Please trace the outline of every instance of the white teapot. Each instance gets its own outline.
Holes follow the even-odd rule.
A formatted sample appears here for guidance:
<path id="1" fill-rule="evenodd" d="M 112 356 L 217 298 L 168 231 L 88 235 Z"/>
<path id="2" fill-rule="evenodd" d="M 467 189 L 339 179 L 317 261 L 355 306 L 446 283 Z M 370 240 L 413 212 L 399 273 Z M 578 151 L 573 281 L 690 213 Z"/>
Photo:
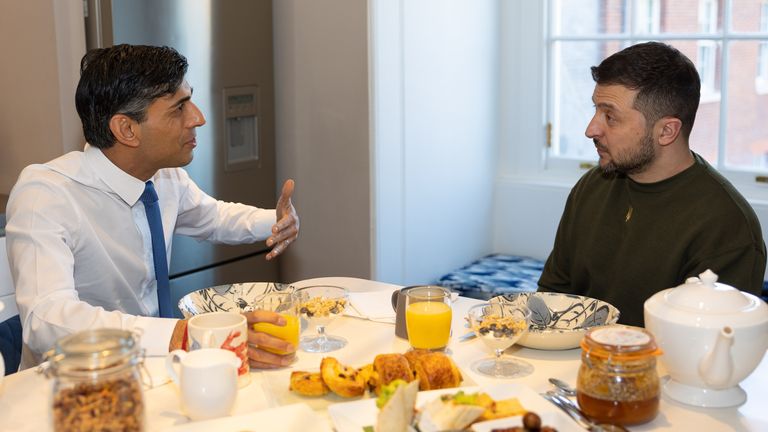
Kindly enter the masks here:
<path id="1" fill-rule="evenodd" d="M 758 366 L 768 348 L 768 305 L 756 296 L 717 282 L 717 275 L 710 270 L 706 270 L 697 277 L 688 278 L 683 285 L 658 292 L 644 303 L 645 327 L 653 334 L 658 345 L 664 354 L 659 358 L 671 377 L 663 386 L 664 393 L 671 398 L 687 404 L 704 407 L 723 407 L 741 405 L 746 399 L 746 393 L 738 384 Z"/>

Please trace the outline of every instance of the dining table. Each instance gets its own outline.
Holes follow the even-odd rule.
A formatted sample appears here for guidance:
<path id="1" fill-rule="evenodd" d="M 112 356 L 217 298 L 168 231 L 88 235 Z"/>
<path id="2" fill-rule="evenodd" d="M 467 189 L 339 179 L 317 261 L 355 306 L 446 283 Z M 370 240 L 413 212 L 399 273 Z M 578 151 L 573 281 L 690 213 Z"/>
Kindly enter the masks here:
<path id="1" fill-rule="evenodd" d="M 335 431 L 328 408 L 331 404 L 346 402 L 342 397 L 305 397 L 295 394 L 288 389 L 291 372 L 296 370 L 317 371 L 323 357 L 332 356 L 344 364 L 358 367 L 372 362 L 375 355 L 381 353 L 403 353 L 409 350 L 408 341 L 396 336 L 394 320 L 383 316 L 366 316 L 359 311 L 351 316 L 343 316 L 326 326 L 326 333 L 346 338 L 347 344 L 341 349 L 327 353 L 313 353 L 298 351 L 295 362 L 289 367 L 275 370 L 251 370 L 251 383 L 239 390 L 231 418 L 238 431 Z M 462 337 L 470 331 L 466 324 L 467 310 L 482 301 L 459 296 L 452 304 L 452 334 L 446 351 L 458 366 L 464 378 L 464 385 L 481 387 L 511 384 L 527 387 L 538 394 L 554 389 L 547 379 L 553 377 L 574 385 L 581 362 L 581 349 L 551 350 L 538 350 L 515 345 L 506 350 L 505 354 L 529 362 L 534 368 L 529 375 L 512 379 L 499 379 L 481 375 L 471 368 L 472 363 L 493 353 L 479 339 Z M 740 384 L 749 396 L 743 405 L 726 408 L 706 408 L 691 406 L 672 400 L 662 393 L 658 416 L 649 423 L 627 427 L 632 431 L 726 431 L 747 432 L 768 431 L 768 356 L 764 356 L 756 370 Z M 51 413 L 52 381 L 34 368 L 7 375 L 0 385 L 0 431 L 52 431 Z M 151 378 L 145 385 L 144 400 L 146 415 L 146 431 L 162 431 L 229 430 L 224 427 L 207 426 L 205 422 L 191 422 L 182 412 L 178 387 L 166 378 L 164 357 L 147 357 L 145 361 L 147 373 Z M 380 293 L 382 301 L 402 286 L 364 279 L 344 277 L 328 277 L 305 280 L 292 284 L 297 287 L 321 284 L 343 286 L 353 293 Z M 668 378 L 660 361 L 657 369 L 662 381 Z"/>

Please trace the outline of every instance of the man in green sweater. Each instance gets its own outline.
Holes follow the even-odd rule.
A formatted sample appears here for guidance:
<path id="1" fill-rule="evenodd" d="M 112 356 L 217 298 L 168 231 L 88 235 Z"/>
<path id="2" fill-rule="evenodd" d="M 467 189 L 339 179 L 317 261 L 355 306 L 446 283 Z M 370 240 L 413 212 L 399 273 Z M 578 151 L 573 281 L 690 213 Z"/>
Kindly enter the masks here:
<path id="1" fill-rule="evenodd" d="M 571 190 L 560 223 L 553 248 L 539 281 L 539 290 L 577 294 L 605 300 L 621 310 L 620 323 L 643 326 L 643 304 L 653 293 L 681 284 L 688 278 L 710 269 L 719 275 L 719 281 L 759 296 L 766 266 L 766 251 L 759 222 L 752 208 L 733 186 L 701 157 L 689 149 L 689 140 L 700 98 L 700 80 L 694 65 L 678 50 L 663 43 L 649 42 L 629 47 L 607 58 L 591 71 L 596 84 L 593 94 L 595 113 L 584 133 L 594 141 L 599 157 L 599 166 L 586 173 Z"/>

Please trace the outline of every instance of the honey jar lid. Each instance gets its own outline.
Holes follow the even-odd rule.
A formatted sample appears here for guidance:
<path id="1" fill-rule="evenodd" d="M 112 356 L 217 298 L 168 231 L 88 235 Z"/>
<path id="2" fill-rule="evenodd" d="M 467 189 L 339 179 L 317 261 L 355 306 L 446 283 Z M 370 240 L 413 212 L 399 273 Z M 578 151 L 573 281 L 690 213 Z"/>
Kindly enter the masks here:
<path id="1" fill-rule="evenodd" d="M 582 349 L 589 352 L 593 355 L 616 358 L 633 358 L 651 355 L 658 355 L 662 353 L 658 348 L 652 334 L 643 328 L 630 326 L 618 325 L 597 327 L 589 330 L 581 342 Z"/>

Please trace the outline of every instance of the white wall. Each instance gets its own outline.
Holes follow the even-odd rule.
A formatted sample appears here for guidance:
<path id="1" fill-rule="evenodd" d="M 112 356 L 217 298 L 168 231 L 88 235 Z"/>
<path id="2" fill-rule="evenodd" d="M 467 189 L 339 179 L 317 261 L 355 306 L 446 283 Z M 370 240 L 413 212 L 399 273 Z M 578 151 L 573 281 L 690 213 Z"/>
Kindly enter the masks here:
<path id="1" fill-rule="evenodd" d="M 498 7 L 496 1 L 423 0 L 417 1 L 371 0 L 372 89 L 375 155 L 374 166 L 374 278 L 398 284 L 429 283 L 439 276 L 491 251 L 491 228 L 496 149 L 498 64 Z"/>

